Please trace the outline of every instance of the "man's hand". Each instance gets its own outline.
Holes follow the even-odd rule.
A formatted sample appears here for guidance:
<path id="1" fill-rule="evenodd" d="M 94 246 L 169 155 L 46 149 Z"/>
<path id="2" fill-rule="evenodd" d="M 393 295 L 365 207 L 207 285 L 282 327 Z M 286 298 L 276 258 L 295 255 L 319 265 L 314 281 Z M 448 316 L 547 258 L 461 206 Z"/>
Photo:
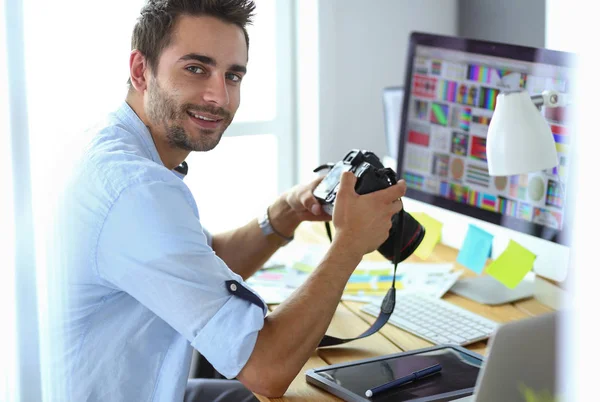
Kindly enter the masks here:
<path id="1" fill-rule="evenodd" d="M 388 238 L 392 223 L 391 218 L 402 209 L 403 205 L 400 197 L 404 196 L 406 189 L 406 183 L 402 180 L 390 187 L 367 194 L 362 195 L 356 194 L 355 187 L 357 179 L 352 172 L 344 172 L 341 177 L 339 190 L 337 192 L 333 215 L 333 223 L 335 228 L 336 238 L 341 239 L 346 246 L 360 251 L 365 254 L 375 250 Z"/>
<path id="2" fill-rule="evenodd" d="M 342 176 L 334 207 L 333 222 L 336 230 L 332 245 L 316 269 L 292 295 L 265 318 L 265 323 L 259 334 L 253 351 L 248 361 L 237 377 L 244 385 L 253 391 L 271 397 L 279 397 L 284 393 L 311 355 L 327 330 L 349 278 L 365 254 L 378 248 L 389 236 L 392 216 L 403 208 L 399 198 L 405 194 L 406 188 L 404 181 L 390 187 L 360 196 L 355 190 L 356 178 L 353 173 L 345 172 Z M 312 191 L 318 183 L 319 179 L 307 185 L 294 188 L 272 205 L 273 210 L 278 205 L 283 205 L 290 215 L 302 220 L 325 220 L 330 218 L 319 208 L 314 215 L 310 209 L 319 202 L 312 196 Z M 284 368 L 280 363 L 283 358 L 286 362 Z"/>
<path id="3" fill-rule="evenodd" d="M 297 185 L 279 197 L 274 204 L 269 207 L 271 223 L 275 230 L 287 236 L 291 236 L 299 224 L 303 221 L 326 221 L 331 220 L 331 216 L 324 212 L 318 201 L 313 195 L 313 191 L 324 177 L 318 177 L 309 183 Z"/>
<path id="4" fill-rule="evenodd" d="M 291 208 L 296 214 L 297 218 L 301 221 L 324 221 L 331 220 L 331 216 L 325 212 L 323 210 L 320 204 L 313 194 L 314 190 L 322 180 L 324 177 L 318 177 L 309 183 L 295 186 L 286 193 L 284 195 L 286 201 Z"/>

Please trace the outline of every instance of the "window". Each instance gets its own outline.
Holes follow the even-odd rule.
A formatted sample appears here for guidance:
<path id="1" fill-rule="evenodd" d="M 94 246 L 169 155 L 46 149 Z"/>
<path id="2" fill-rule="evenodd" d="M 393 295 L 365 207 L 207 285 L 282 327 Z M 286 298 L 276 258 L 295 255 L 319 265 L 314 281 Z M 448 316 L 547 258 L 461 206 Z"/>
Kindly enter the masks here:
<path id="1" fill-rule="evenodd" d="M 9 94 L 8 79 L 8 61 L 6 43 L 6 6 L 4 0 L 0 0 L 0 95 L 0 148 L 0 170 L 2 174 L 1 184 L 3 188 L 0 192 L 0 237 L 0 260 L 2 264 L 0 271 L 0 321 L 5 323 L 3 331 L 5 338 L 0 349 L 0 353 L 3 357 L 0 361 L 0 400 L 7 401 L 16 400 L 18 380 L 16 327 L 15 294 L 15 239 L 13 191 L 12 159 L 11 154 L 12 148 L 9 121 L 9 106 L 8 97 L 4 94 Z"/>
<path id="2" fill-rule="evenodd" d="M 26 76 L 29 102 L 34 210 L 41 211 L 45 196 L 52 188 L 54 178 L 47 167 L 56 166 L 56 171 L 67 168 L 69 157 L 84 140 L 81 133 L 107 112 L 115 108 L 125 98 L 131 32 L 143 1 L 105 0 L 101 6 L 75 0 L 53 2 L 30 0 L 25 3 Z M 218 147 L 205 155 L 195 153 L 189 156 L 190 175 L 185 181 L 195 195 L 204 225 L 213 232 L 243 224 L 295 181 L 292 123 L 293 88 L 292 81 L 292 0 L 256 0 L 257 10 L 254 24 L 249 27 L 250 45 L 248 72 L 242 85 L 242 102 L 235 119 Z M 237 200 L 237 212 L 232 213 L 231 208 L 223 208 L 223 200 Z M 43 213 L 38 213 L 36 218 L 43 219 Z"/>
<path id="3" fill-rule="evenodd" d="M 283 191 L 295 184 L 295 161 L 293 148 L 292 109 L 294 95 L 292 89 L 292 8 L 290 0 L 256 0 L 256 16 L 253 25 L 248 28 L 250 40 L 248 70 L 241 87 L 241 104 L 233 123 L 225 133 L 219 145 L 212 151 L 205 153 L 193 153 L 188 157 L 189 173 L 185 181 L 195 196 L 203 225 L 212 233 L 240 226 L 256 216 Z"/>

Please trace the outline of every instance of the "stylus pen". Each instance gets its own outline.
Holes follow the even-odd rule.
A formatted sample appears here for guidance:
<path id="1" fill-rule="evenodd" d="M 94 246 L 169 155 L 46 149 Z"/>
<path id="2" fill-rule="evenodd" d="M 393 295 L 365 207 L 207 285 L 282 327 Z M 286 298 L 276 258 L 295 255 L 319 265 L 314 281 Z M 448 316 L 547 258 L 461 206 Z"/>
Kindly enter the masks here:
<path id="1" fill-rule="evenodd" d="M 368 390 L 364 394 L 369 398 L 387 390 L 395 388 L 401 386 L 410 382 L 416 381 L 422 378 L 436 373 L 441 372 L 442 368 L 440 364 L 436 364 L 429 367 L 414 372 L 410 374 L 387 383 Z"/>

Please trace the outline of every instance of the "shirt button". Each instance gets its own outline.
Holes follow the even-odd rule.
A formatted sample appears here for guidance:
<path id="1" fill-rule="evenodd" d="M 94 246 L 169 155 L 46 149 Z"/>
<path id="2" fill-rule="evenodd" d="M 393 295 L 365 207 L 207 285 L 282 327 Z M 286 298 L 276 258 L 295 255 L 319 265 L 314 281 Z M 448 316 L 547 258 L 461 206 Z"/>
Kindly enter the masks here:
<path id="1" fill-rule="evenodd" d="M 230 290 L 233 292 L 237 291 L 237 287 L 236 284 L 230 284 Z"/>

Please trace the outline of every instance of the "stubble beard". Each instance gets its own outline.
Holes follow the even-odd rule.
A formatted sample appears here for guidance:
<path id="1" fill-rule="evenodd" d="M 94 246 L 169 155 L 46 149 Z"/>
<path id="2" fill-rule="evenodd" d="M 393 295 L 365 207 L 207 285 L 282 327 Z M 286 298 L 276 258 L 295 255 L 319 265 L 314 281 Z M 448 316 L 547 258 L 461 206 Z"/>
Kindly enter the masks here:
<path id="1" fill-rule="evenodd" d="M 165 91 L 160 86 L 156 79 L 152 79 L 152 82 L 148 89 L 148 105 L 147 116 L 154 125 L 163 125 L 165 132 L 167 141 L 171 147 L 191 151 L 205 152 L 214 149 L 218 144 L 225 130 L 231 122 L 233 117 L 231 113 L 222 108 L 216 107 L 202 106 L 189 103 L 178 106 L 177 101 Z M 223 119 L 222 128 L 219 132 L 197 128 L 198 135 L 196 139 L 186 131 L 182 124 L 185 119 L 189 119 L 188 110 L 193 110 L 196 112 L 204 112 L 221 117 Z"/>

